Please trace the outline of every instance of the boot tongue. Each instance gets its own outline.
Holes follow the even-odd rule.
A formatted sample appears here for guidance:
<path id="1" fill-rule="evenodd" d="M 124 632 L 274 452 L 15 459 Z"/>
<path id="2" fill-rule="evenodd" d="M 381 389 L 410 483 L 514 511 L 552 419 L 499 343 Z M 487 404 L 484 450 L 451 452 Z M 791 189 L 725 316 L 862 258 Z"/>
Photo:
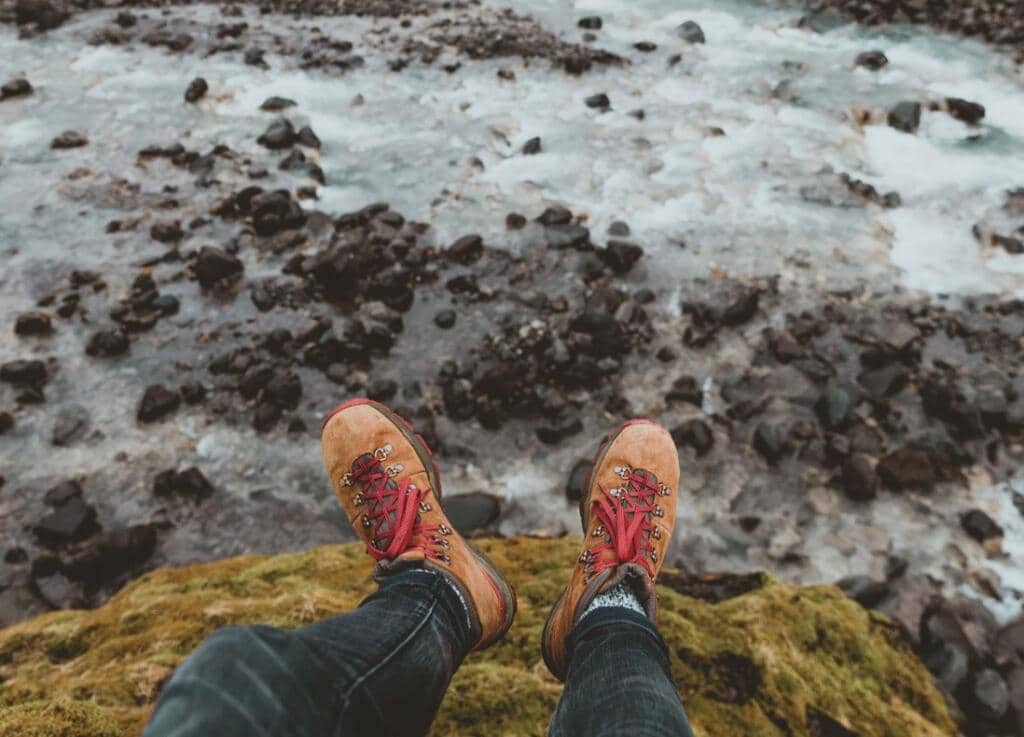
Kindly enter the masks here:
<path id="1" fill-rule="evenodd" d="M 373 546 L 379 550 L 384 550 L 387 546 L 387 539 L 383 537 L 397 525 L 397 510 L 392 509 L 386 513 L 382 512 L 386 503 L 394 505 L 399 489 L 398 484 L 390 477 L 385 483 L 386 495 L 384 499 L 375 499 L 368 504 L 368 513 L 378 521 L 379 527 L 379 532 L 382 536 L 372 540 Z"/>

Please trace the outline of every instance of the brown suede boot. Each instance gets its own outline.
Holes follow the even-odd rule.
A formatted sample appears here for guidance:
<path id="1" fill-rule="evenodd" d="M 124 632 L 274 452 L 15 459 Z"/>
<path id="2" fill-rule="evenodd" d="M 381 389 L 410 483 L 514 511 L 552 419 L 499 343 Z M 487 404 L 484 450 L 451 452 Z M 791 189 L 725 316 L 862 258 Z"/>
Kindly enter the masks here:
<path id="1" fill-rule="evenodd" d="M 516 612 L 516 597 L 510 585 L 483 554 L 472 548 L 452 527 L 441 506 L 440 476 L 428 447 L 407 422 L 381 404 L 365 399 L 356 399 L 340 405 L 325 420 L 322 435 L 323 459 L 339 500 L 359 536 L 366 543 L 368 552 L 378 561 L 375 578 L 409 567 L 422 567 L 439 571 L 453 584 L 467 608 L 476 650 L 486 648 L 498 640 L 509 628 Z"/>
<path id="2" fill-rule="evenodd" d="M 656 581 L 674 526 L 680 467 L 675 444 L 666 428 L 647 420 L 631 420 L 609 437 L 600 448 L 593 468 L 585 484 L 580 510 L 584 534 L 583 549 L 572 571 L 569 585 L 550 613 L 542 637 L 543 657 L 552 674 L 564 681 L 568 670 L 566 640 L 594 598 L 625 581 L 631 584 L 652 623 L 656 621 Z"/>

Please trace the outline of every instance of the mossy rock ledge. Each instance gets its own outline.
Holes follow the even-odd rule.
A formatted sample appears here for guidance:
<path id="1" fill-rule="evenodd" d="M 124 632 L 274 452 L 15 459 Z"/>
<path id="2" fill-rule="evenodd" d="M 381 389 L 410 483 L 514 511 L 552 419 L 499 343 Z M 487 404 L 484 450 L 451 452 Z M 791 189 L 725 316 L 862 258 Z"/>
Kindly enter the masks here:
<path id="1" fill-rule="evenodd" d="M 940 694 L 895 627 L 880 615 L 868 612 L 830 586 L 793 587 L 765 575 L 734 576 L 697 581 L 666 569 L 660 584 L 660 627 L 670 649 L 674 676 L 698 736 L 819 737 L 925 737 L 957 734 Z M 97 610 L 54 612 L 0 631 L 0 734 L 4 737 L 116 737 L 138 735 L 168 674 L 213 630 L 230 624 L 263 622 L 290 628 L 352 609 L 372 591 L 371 562 L 358 545 L 344 545 L 273 557 L 247 556 L 184 568 L 159 570 L 137 580 Z M 525 538 L 479 540 L 478 545 L 511 577 L 520 597 L 518 619 L 504 640 L 493 649 L 471 655 L 455 677 L 433 729 L 433 735 L 543 735 L 562 688 L 545 670 L 538 649 L 545 616 L 567 578 L 566 566 L 578 552 L 579 539 L 548 540 Z"/>

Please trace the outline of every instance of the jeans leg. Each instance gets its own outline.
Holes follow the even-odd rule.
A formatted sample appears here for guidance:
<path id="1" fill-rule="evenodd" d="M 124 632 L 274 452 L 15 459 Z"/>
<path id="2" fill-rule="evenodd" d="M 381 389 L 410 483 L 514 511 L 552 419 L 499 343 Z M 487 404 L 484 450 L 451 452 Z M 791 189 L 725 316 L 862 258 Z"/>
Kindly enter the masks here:
<path id="1" fill-rule="evenodd" d="M 398 572 L 383 581 L 378 591 L 353 611 L 290 632 L 261 625 L 221 629 L 206 640 L 169 680 L 143 737 L 357 737 L 368 734 L 401 737 L 417 737 L 427 732 L 450 680 L 472 643 L 467 615 L 454 590 L 441 575 L 421 568 Z"/>
<path id="2" fill-rule="evenodd" d="M 564 691 L 549 728 L 549 737 L 693 737 L 681 700 L 672 681 L 666 646 L 657 631 L 645 616 L 618 606 L 596 609 L 578 623 L 568 641 L 569 669 Z"/>

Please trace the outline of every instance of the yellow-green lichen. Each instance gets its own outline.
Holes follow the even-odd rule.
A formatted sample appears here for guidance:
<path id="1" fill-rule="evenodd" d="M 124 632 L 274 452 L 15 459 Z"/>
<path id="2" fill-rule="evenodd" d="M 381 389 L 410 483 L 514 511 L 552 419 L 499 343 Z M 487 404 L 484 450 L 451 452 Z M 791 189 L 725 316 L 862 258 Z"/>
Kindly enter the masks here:
<path id="1" fill-rule="evenodd" d="M 139 734 L 159 690 L 176 665 L 211 632 L 224 625 L 261 622 L 291 628 L 352 609 L 373 590 L 371 562 L 358 545 L 347 545 L 273 557 L 248 556 L 209 564 L 157 571 L 131 584 L 98 610 L 55 613 L 0 631 L 0 737 L 126 737 Z M 822 714 L 863 737 L 936 737 L 956 734 L 941 697 L 925 671 L 888 621 L 859 607 L 832 587 L 796 588 L 765 577 L 752 591 L 714 604 L 685 596 L 665 585 L 660 588 L 660 626 L 671 653 L 673 674 L 697 734 L 708 737 L 809 737 L 812 721 Z M 520 598 L 518 619 L 504 640 L 492 649 L 471 655 L 453 680 L 432 732 L 437 735 L 529 737 L 543 735 L 562 688 L 546 671 L 539 655 L 539 640 L 548 609 L 561 590 L 579 541 L 514 538 L 477 542 L 514 583 Z"/>

